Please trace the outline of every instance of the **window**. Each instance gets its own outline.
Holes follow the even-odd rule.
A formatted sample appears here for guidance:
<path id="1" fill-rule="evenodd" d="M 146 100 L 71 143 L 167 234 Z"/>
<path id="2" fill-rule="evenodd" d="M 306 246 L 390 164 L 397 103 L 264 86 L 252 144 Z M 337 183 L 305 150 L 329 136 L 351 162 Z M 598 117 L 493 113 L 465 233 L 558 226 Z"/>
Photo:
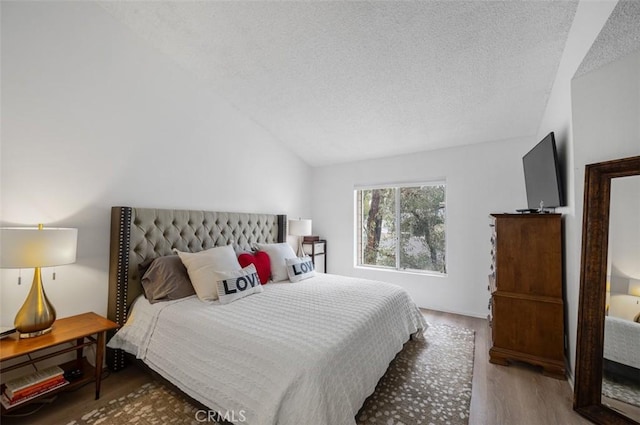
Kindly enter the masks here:
<path id="1" fill-rule="evenodd" d="M 388 268 L 390 269 L 446 273 L 446 248 L 445 227 L 446 210 L 445 195 L 445 182 L 357 189 L 355 193 L 357 206 L 356 211 L 357 233 L 357 266 Z"/>

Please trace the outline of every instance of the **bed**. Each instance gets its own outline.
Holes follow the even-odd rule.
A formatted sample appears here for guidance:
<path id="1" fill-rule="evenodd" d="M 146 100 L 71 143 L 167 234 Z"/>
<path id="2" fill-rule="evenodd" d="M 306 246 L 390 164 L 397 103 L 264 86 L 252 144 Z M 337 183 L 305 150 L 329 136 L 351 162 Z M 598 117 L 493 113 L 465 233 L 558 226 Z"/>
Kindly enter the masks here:
<path id="1" fill-rule="evenodd" d="M 355 424 L 355 415 L 387 369 L 388 365 L 411 335 L 420 335 L 427 326 L 418 309 L 403 288 L 388 283 L 323 274 L 295 283 L 285 282 L 265 284 L 263 292 L 226 304 L 206 303 L 193 296 L 175 300 L 151 304 L 142 296 L 138 266 L 152 259 L 171 254 L 173 249 L 196 252 L 217 246 L 232 244 L 239 250 L 248 250 L 256 243 L 278 243 L 286 240 L 286 216 L 277 215 L 113 207 L 112 214 L 109 306 L 109 318 L 120 324 L 120 331 L 109 340 L 108 366 L 116 371 L 126 366 L 125 351 L 133 355 L 189 396 L 223 417 L 241 418 L 243 423 L 254 425 L 323 424 Z"/>
<path id="2" fill-rule="evenodd" d="M 614 316 L 605 316 L 604 351 L 604 358 L 635 369 L 635 375 L 640 376 L 640 344 L 640 323 Z"/>

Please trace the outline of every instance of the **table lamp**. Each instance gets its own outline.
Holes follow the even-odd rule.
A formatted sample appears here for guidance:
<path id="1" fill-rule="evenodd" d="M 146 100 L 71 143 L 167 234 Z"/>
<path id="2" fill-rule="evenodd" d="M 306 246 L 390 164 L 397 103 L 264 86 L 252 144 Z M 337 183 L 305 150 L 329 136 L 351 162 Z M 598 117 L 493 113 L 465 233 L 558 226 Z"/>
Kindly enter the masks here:
<path id="1" fill-rule="evenodd" d="M 312 220 L 308 219 L 293 219 L 289 221 L 289 234 L 293 235 L 298 237 L 298 251 L 297 256 L 301 257 L 305 255 L 302 244 L 303 235 L 304 236 L 310 235 L 312 232 Z"/>
<path id="2" fill-rule="evenodd" d="M 41 273 L 41 267 L 57 266 L 76 262 L 77 234 L 77 229 L 67 228 L 44 228 L 41 223 L 37 228 L 13 228 L 9 227 L 0 229 L 0 268 L 34 268 L 33 282 L 26 300 L 18 312 L 14 322 L 15 329 L 20 332 L 20 338 L 27 338 L 42 335 L 51 331 L 52 325 L 56 318 L 56 313 L 54 308 L 47 298 L 42 284 Z"/>

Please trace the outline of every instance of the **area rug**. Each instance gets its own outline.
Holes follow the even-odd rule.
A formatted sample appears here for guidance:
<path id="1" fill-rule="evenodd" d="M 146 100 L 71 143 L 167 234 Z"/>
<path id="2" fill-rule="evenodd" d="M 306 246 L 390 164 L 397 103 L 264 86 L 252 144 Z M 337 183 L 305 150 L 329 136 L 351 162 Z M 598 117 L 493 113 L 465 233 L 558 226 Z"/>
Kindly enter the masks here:
<path id="1" fill-rule="evenodd" d="M 356 416 L 357 425 L 402 425 L 439 424 L 468 425 L 472 381 L 475 334 L 473 330 L 445 325 L 432 325 L 426 331 L 424 337 L 407 342 L 402 350 L 391 363 L 388 370 L 378 384 L 374 393 L 366 401 Z M 192 404 L 181 394 L 157 382 L 146 384 L 131 394 L 108 402 L 66 425 L 113 425 L 128 424 L 145 425 L 168 424 L 202 424 L 202 410 Z M 215 425 L 216 421 L 205 421 Z"/>
<path id="2" fill-rule="evenodd" d="M 640 407 L 640 385 L 634 381 L 622 379 L 616 376 L 609 376 L 605 373 L 602 383 L 602 393 L 607 397 L 621 401 L 625 403 Z"/>

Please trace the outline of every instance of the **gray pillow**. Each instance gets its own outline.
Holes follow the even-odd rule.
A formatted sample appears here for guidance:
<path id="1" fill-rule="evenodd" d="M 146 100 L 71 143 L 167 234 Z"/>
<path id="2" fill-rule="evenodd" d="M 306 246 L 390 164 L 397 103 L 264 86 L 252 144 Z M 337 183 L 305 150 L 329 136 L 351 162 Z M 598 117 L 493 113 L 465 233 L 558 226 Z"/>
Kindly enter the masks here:
<path id="1" fill-rule="evenodd" d="M 195 294 L 195 292 L 188 275 L 187 271 L 179 257 L 176 254 L 155 258 L 144 273 L 141 282 L 146 297 L 150 303 L 181 299 Z"/>

